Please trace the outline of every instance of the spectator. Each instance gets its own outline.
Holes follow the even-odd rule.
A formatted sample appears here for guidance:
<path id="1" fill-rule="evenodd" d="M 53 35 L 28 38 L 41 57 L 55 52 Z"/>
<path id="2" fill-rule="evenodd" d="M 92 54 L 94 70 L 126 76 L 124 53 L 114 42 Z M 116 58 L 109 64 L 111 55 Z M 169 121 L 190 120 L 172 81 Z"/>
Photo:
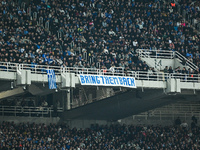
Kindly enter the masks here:
<path id="1" fill-rule="evenodd" d="M 174 51 L 179 51 L 186 56 L 193 62 L 199 65 L 199 59 L 195 53 L 199 47 L 199 37 L 193 30 L 179 13 L 177 8 L 172 10 L 170 4 L 164 5 L 162 0 L 150 1 L 121 1 L 114 0 L 112 3 L 107 0 L 100 2 L 93 1 L 89 2 L 86 1 L 76 2 L 69 1 L 69 5 L 62 0 L 51 1 L 45 2 L 39 2 L 31 1 L 30 5 L 26 4 L 24 8 L 13 2 L 2 3 L 1 12 L 2 19 L 0 27 L 0 57 L 2 62 L 30 63 L 33 67 L 38 64 L 41 65 L 53 65 L 71 67 L 80 62 L 85 67 L 91 67 L 92 64 L 99 69 L 99 64 L 109 69 L 113 61 L 116 66 L 124 67 L 125 71 L 133 70 L 134 66 L 128 65 L 132 62 L 137 63 L 138 57 L 135 53 L 137 48 L 144 49 L 166 49 L 167 47 Z M 175 6 L 180 5 L 185 10 L 195 16 L 195 18 L 199 16 L 196 9 L 190 7 L 188 2 L 175 2 Z M 143 65 L 143 62 L 136 67 L 136 70 L 148 70 L 149 67 Z M 110 52 L 115 53 L 115 55 L 110 55 Z M 93 52 L 95 57 L 91 56 Z M 130 52 L 132 56 L 130 58 Z"/>
<path id="2" fill-rule="evenodd" d="M 48 104 L 45 99 L 42 104 L 42 107 L 47 107 L 48 105 Z"/>
<path id="3" fill-rule="evenodd" d="M 175 125 L 178 126 L 182 125 L 181 124 L 181 121 L 179 117 L 175 120 Z"/>
<path id="4" fill-rule="evenodd" d="M 183 121 L 180 125 L 182 128 L 187 129 L 188 127 L 188 125 L 186 121 Z"/>
<path id="5" fill-rule="evenodd" d="M 196 125 L 197 123 L 197 117 L 196 119 L 195 115 L 192 116 L 192 120 Z"/>
<path id="6" fill-rule="evenodd" d="M 169 73 L 168 66 L 165 66 L 164 71 L 164 73 Z"/>
<path id="7" fill-rule="evenodd" d="M 170 66 L 168 71 L 169 73 L 173 73 L 174 72 L 171 66 Z"/>
<path id="8" fill-rule="evenodd" d="M 198 149 L 199 145 L 199 127 L 195 126 L 192 130 L 189 128 L 177 128 L 173 126 L 167 126 L 163 127 L 158 125 L 159 126 L 125 125 L 114 124 L 112 125 L 93 125 L 89 128 L 84 129 L 70 128 L 65 124 L 50 124 L 50 125 L 30 123 L 20 123 L 18 124 L 6 122 L 2 122 L 0 125 L 1 129 L 1 140 L 0 149 L 60 149 L 64 150 L 71 149 L 151 149 L 149 150 L 158 149 Z"/>

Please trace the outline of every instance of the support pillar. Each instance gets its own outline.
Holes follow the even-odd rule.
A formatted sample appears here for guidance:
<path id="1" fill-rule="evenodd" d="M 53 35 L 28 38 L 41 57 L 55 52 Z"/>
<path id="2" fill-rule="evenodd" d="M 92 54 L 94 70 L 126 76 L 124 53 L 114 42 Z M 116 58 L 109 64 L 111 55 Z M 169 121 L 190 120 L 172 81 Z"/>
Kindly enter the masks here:
<path id="1" fill-rule="evenodd" d="M 64 93 L 65 97 L 64 95 L 64 107 L 65 109 L 63 110 L 70 110 L 71 106 L 71 102 L 70 101 L 71 97 L 70 88 L 68 88 Z"/>

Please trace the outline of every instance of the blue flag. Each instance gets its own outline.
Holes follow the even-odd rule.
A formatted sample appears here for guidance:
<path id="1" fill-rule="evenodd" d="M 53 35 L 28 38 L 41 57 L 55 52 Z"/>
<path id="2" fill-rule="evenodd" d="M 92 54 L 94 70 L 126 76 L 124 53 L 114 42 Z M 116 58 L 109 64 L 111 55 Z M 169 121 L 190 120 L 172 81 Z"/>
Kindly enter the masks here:
<path id="1" fill-rule="evenodd" d="M 53 69 L 47 69 L 47 73 L 48 79 L 49 89 L 57 89 L 56 80 L 56 78 L 55 73 Z"/>

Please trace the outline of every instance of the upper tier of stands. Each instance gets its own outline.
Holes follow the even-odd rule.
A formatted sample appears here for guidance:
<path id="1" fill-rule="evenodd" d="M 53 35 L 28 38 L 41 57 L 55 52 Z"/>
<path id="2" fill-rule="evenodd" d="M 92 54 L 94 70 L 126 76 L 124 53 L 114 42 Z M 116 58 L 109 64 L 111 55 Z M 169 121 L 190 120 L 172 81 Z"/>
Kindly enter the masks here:
<path id="1" fill-rule="evenodd" d="M 199 60 L 200 35 L 197 35 L 181 15 L 176 7 L 171 8 L 170 3 L 164 4 L 162 0 L 148 0 L 141 1 L 135 0 L 115 0 L 111 1 L 107 0 L 102 1 L 96 0 L 79 1 L 69 0 L 63 0 L 33 1 L 28 5 L 24 3 L 18 4 L 9 0 L 0 2 L 0 62 L 7 62 L 28 63 L 34 65 L 38 64 L 53 65 L 59 65 L 70 67 L 100 68 L 123 67 L 127 70 L 131 70 L 136 71 L 140 70 L 144 71 L 149 69 L 148 65 L 138 59 L 138 55 L 135 49 L 147 49 L 158 50 L 167 49 L 179 52 L 200 67 Z M 194 15 L 198 14 L 199 8 L 189 7 L 190 3 L 178 0 L 184 10 L 192 11 Z"/>

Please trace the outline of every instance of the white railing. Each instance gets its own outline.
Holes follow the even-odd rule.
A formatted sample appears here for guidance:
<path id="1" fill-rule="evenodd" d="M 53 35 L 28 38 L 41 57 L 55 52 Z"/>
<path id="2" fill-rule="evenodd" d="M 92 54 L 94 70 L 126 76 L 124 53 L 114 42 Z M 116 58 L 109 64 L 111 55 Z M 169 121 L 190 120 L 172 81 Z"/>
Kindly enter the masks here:
<path id="1" fill-rule="evenodd" d="M 54 111 L 52 107 L 33 107 L 23 106 L 25 107 L 19 106 L 0 106 L 0 115 L 3 116 L 21 116 L 38 117 L 52 117 L 52 114 Z M 57 112 L 63 112 L 63 109 L 61 108 L 57 108 Z"/>
<path id="2" fill-rule="evenodd" d="M 146 80 L 159 81 L 163 81 L 169 78 L 179 78 L 182 80 L 180 81 L 189 82 L 199 82 L 200 80 L 200 75 L 198 74 L 186 74 L 174 73 L 168 74 L 170 73 L 157 72 L 137 71 L 125 71 L 124 68 L 120 67 L 116 67 L 115 66 L 114 71 L 102 69 L 87 68 L 69 67 L 56 66 L 40 65 L 22 64 L 12 63 L 0 62 L 0 71 L 15 72 L 17 72 L 17 70 L 25 69 L 26 70 L 31 70 L 31 73 L 36 74 L 46 74 L 46 69 L 54 69 L 56 75 L 60 75 L 63 73 L 68 73 L 83 74 L 103 75 L 118 76 L 126 76 L 135 77 L 136 80 Z"/>
<path id="3" fill-rule="evenodd" d="M 181 63 L 185 62 L 184 66 L 185 65 L 186 65 L 192 69 L 192 70 L 196 70 L 198 68 L 194 63 L 190 61 L 184 56 L 178 52 L 177 51 L 165 50 L 158 50 L 142 49 L 137 49 L 136 51 L 139 55 L 139 57 L 144 58 L 148 58 L 163 59 L 171 59 L 178 58 Z"/>
<path id="4" fill-rule="evenodd" d="M 188 59 L 178 52 L 176 52 L 176 58 L 177 58 L 182 62 L 180 63 L 184 62 L 185 64 L 182 65 L 187 65 L 188 66 L 192 69 L 195 70 L 199 68 L 192 62 L 188 60 Z"/>
<path id="5" fill-rule="evenodd" d="M 157 50 L 141 49 L 137 49 L 136 51 L 139 55 L 140 58 L 144 58 L 149 60 L 145 60 L 148 65 L 151 66 L 156 66 L 154 67 L 155 71 L 159 71 L 163 69 L 160 68 L 162 68 L 162 64 L 158 62 L 161 62 L 156 60 L 159 59 L 173 59 L 174 57 L 174 52 L 169 50 Z M 152 59 L 147 59 L 150 58 Z"/>
<path id="6" fill-rule="evenodd" d="M 139 57 L 148 58 L 156 58 L 156 59 L 158 58 L 163 59 L 161 58 L 169 59 L 173 59 L 175 57 L 175 53 L 174 51 L 166 50 L 158 50 L 142 49 L 137 49 L 136 51 L 139 55 Z"/>
<path id="7" fill-rule="evenodd" d="M 0 62 L 0 70 L 3 71 L 12 72 L 16 72 L 17 71 L 17 67 L 20 65 L 16 63 L 2 62 Z"/>

